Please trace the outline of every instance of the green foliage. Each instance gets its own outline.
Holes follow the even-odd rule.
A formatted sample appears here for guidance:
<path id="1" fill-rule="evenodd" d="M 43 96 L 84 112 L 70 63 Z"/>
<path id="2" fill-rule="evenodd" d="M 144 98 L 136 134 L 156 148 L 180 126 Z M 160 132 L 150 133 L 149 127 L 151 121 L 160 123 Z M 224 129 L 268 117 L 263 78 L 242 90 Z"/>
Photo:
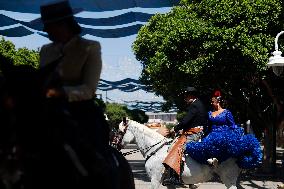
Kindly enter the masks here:
<path id="1" fill-rule="evenodd" d="M 94 103 L 98 106 L 102 108 L 103 112 L 107 111 L 106 110 L 106 105 L 103 100 L 98 98 L 94 98 Z"/>
<path id="2" fill-rule="evenodd" d="M 39 52 L 34 50 L 30 50 L 26 48 L 22 48 L 16 49 L 14 44 L 12 42 L 4 40 L 4 38 L 1 38 L 0 43 L 0 53 L 5 57 L 11 59 L 14 64 L 16 65 L 20 64 L 27 65 L 31 65 L 36 68 L 38 68 L 39 64 Z"/>
<path id="3" fill-rule="evenodd" d="M 107 103 L 106 105 L 106 109 L 105 113 L 106 113 L 109 119 L 109 123 L 112 128 L 118 128 L 119 123 L 121 123 L 123 117 L 127 117 L 132 120 L 136 121 L 140 123 L 145 123 L 147 122 L 149 118 L 148 117 L 143 110 L 135 109 L 132 110 L 128 109 L 126 105 L 115 103 Z"/>
<path id="4" fill-rule="evenodd" d="M 171 123 L 167 123 L 165 126 L 166 128 L 170 130 L 175 127 L 175 124 Z"/>
<path id="5" fill-rule="evenodd" d="M 144 124 L 142 123 L 147 123 L 149 118 L 145 113 L 144 111 L 137 109 L 132 109 L 134 110 L 129 110 L 129 112 L 131 119 L 138 122 Z"/>
<path id="6" fill-rule="evenodd" d="M 178 112 L 176 118 L 178 122 L 181 122 L 186 115 L 188 113 L 185 111 L 180 111 L 182 112 Z"/>
<path id="7" fill-rule="evenodd" d="M 163 96 L 165 100 L 180 107 L 182 101 L 177 98 L 179 91 L 189 85 L 197 86 L 204 93 L 209 95 L 214 88 L 220 88 L 228 94 L 229 98 L 233 96 L 237 97 L 241 95 L 238 89 L 252 85 L 255 77 L 260 79 L 266 76 L 266 64 L 270 53 L 273 49 L 275 36 L 281 29 L 283 24 L 282 19 L 283 13 L 282 2 L 278 0 L 241 0 L 237 1 L 233 0 L 209 0 L 199 1 L 183 0 L 181 6 L 176 6 L 168 14 L 158 14 L 152 17 L 147 25 L 141 28 L 133 45 L 133 50 L 137 58 L 143 65 L 142 75 L 139 79 L 157 94 Z"/>
<path id="8" fill-rule="evenodd" d="M 128 108 L 124 105 L 119 104 L 115 103 L 107 103 L 106 106 L 106 113 L 109 119 L 109 123 L 112 128 L 118 128 L 119 124 L 122 120 L 123 117 L 127 117 L 128 115 Z"/>

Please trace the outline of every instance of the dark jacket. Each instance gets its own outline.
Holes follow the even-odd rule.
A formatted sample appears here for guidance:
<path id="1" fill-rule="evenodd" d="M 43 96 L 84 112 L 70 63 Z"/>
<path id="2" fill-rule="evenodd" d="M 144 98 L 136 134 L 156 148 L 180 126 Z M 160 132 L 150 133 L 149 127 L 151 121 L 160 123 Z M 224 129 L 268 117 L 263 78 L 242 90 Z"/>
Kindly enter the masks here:
<path id="1" fill-rule="evenodd" d="M 207 130 L 208 125 L 207 112 L 205 107 L 201 100 L 197 99 L 191 104 L 190 104 L 187 115 L 184 118 L 179 124 L 175 126 L 174 130 L 177 132 L 177 131 L 182 129 L 185 131 L 191 128 L 193 128 L 199 126 L 203 126 L 204 130 Z"/>

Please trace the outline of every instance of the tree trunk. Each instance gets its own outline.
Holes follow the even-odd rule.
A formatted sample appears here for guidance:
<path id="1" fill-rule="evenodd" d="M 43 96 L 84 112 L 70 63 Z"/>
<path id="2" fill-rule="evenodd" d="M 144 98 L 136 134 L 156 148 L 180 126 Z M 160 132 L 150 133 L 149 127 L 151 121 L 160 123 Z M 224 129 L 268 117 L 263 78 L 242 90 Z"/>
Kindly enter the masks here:
<path id="1" fill-rule="evenodd" d="M 270 86 L 266 80 L 262 80 L 263 85 L 266 87 L 268 95 L 270 96 L 272 100 L 274 105 L 276 105 L 276 111 L 275 121 L 271 120 L 271 124 L 268 125 L 268 127 L 266 127 L 264 135 L 264 154 L 263 167 L 263 171 L 266 173 L 275 173 L 276 167 L 276 124 L 278 123 L 281 113 L 282 109 L 281 104 L 279 100 L 276 95 L 274 95 L 272 90 Z"/>
<path id="2" fill-rule="evenodd" d="M 272 174 L 275 172 L 276 166 L 276 137 L 275 124 L 271 124 L 265 129 L 264 136 L 264 151 L 263 149 L 264 156 L 262 170 L 265 173 Z"/>

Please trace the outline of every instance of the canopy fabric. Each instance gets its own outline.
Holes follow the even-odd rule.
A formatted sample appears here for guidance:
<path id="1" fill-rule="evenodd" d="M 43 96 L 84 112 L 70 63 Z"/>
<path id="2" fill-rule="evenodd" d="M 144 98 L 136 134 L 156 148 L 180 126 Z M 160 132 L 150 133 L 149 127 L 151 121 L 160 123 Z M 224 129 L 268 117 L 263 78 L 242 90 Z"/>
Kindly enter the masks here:
<path id="1" fill-rule="evenodd" d="M 101 78 L 98 87 L 99 90 L 106 91 L 117 89 L 122 91 L 125 92 L 131 92 L 139 90 L 145 90 L 146 88 L 144 85 L 143 86 L 139 80 L 137 80 L 129 78 L 124 79 L 119 81 L 109 81 L 102 79 Z"/>
<path id="2" fill-rule="evenodd" d="M 154 8 L 167 7 L 171 7 L 178 4 L 179 0 L 69 0 L 72 7 L 75 8 L 82 8 L 86 11 L 93 11 L 97 12 L 108 11 L 119 10 L 138 7 L 145 8 Z M 40 5 L 47 3 L 52 2 L 52 0 L 35 0 L 31 1 L 27 0 L 1 0 L 0 2 L 0 6 L 2 10 L 29 13 L 39 13 L 39 9 Z"/>
<path id="3" fill-rule="evenodd" d="M 162 107 L 163 103 L 164 102 L 150 101 L 151 102 L 147 101 L 148 102 L 142 101 L 125 101 L 123 102 L 127 104 L 129 108 L 134 109 L 138 109 L 148 112 L 161 112 Z M 171 109 L 167 112 L 176 112 L 177 110 L 177 108 L 175 107 Z"/>
<path id="4" fill-rule="evenodd" d="M 110 29 L 98 29 L 88 28 L 88 26 L 100 26 L 108 24 L 111 25 L 117 25 L 114 23 L 118 22 L 120 24 L 135 22 L 137 21 L 144 22 L 152 16 L 151 14 L 130 12 L 115 17 L 95 19 L 89 18 L 84 18 L 76 17 L 76 20 L 81 24 L 82 28 L 82 36 L 87 34 L 99 37 L 106 38 L 115 38 L 124 37 L 136 34 L 143 25 L 139 24 L 132 25 L 120 28 Z M 0 27 L 6 26 L 10 26 L 16 24 L 20 24 L 34 30 L 41 31 L 43 27 L 41 23 L 37 20 L 29 21 L 31 22 L 26 22 L 14 19 L 4 15 L 0 14 Z M 21 26 L 20 28 L 8 29 L 1 29 L 1 35 L 9 37 L 20 37 L 32 34 L 34 32 L 25 28 Z M 41 36 L 48 37 L 45 33 L 38 32 Z M 139 19 L 140 20 L 136 20 L 136 18 Z M 11 30 L 13 31 L 11 34 Z"/>
<path id="5" fill-rule="evenodd" d="M 117 38 L 124 37 L 136 34 L 143 25 L 141 24 L 137 24 L 135 25 L 121 28 L 111 29 L 98 29 L 86 28 L 82 27 L 82 31 L 81 35 L 85 35 L 87 34 L 92 35 L 97 37 L 108 38 Z M 47 34 L 45 33 L 38 32 L 38 34 L 43 36 L 46 37 L 47 37 Z"/>
<path id="6" fill-rule="evenodd" d="M 152 15 L 153 17 L 153 14 L 144 13 L 140 12 L 135 12 L 131 11 L 117 16 L 106 18 L 84 18 L 76 17 L 76 19 L 80 24 L 96 26 L 110 26 L 121 25 L 130 23 L 135 22 L 147 22 Z"/>
<path id="7" fill-rule="evenodd" d="M 34 33 L 22 26 L 18 26 L 16 27 L 3 30 L 0 30 L 0 35 L 10 37 L 20 37 L 30 35 Z"/>
<path id="8" fill-rule="evenodd" d="M 88 18 L 76 17 L 75 15 L 75 20 L 82 25 L 97 26 L 114 26 L 132 23 L 135 22 L 147 22 L 152 15 L 153 17 L 153 14 L 144 13 L 138 12 L 132 12 L 132 11 L 117 16 L 106 18 Z M 36 19 L 29 22 L 19 21 L 21 20 L 16 20 L 0 14 L 1 15 L 0 20 L 1 22 L 1 18 L 8 23 L 5 25 L 16 23 L 21 23 L 21 24 L 33 29 L 38 30 L 42 30 L 43 26 L 39 19 Z M 5 17 L 7 18 L 2 18 L 3 17 Z"/>
<path id="9" fill-rule="evenodd" d="M 146 23 L 153 14 L 130 11 L 116 16 L 105 18 L 85 18 L 75 15 L 75 18 L 82 27 L 83 31 L 83 35 L 89 34 L 90 35 L 103 38 L 119 38 L 137 34 L 143 23 Z M 86 11 L 94 12 L 118 10 L 124 9 L 141 7 L 142 8 L 152 8 L 171 7 L 178 4 L 179 0 L 105 0 L 103 1 L 99 0 L 69 0 L 72 7 Z M 45 37 L 47 37 L 46 33 L 42 33 L 43 26 L 39 18 L 28 22 L 11 18 L 6 15 L 0 14 L 0 26 L 1 34 L 8 37 L 20 37 L 28 35 L 32 33 L 37 33 Z M 0 0 L 0 10 L 25 13 L 35 13 L 39 14 L 40 5 L 54 1 L 52 0 L 37 0 L 33 1 L 13 0 Z M 124 25 L 128 24 L 127 26 L 119 27 L 112 29 L 97 29 L 93 26 L 115 26 Z M 20 24 L 25 27 L 16 28 L 12 29 L 2 28 L 1 27 L 9 26 L 15 24 Z M 135 23 L 135 25 L 131 25 L 131 23 Z"/>
<path id="10" fill-rule="evenodd" d="M 0 14 L 0 27 L 13 25 L 19 23 L 13 19 L 10 18 L 4 15 Z"/>

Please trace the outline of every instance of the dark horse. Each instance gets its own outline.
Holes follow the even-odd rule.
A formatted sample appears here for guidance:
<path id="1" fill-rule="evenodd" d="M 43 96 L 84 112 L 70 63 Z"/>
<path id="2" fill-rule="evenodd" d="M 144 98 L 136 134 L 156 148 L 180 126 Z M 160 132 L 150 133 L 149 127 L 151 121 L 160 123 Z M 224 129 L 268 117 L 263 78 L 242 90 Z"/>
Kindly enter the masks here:
<path id="1" fill-rule="evenodd" d="M 1 71 L 0 84 L 0 188 L 9 189 L 37 189 L 64 188 L 79 189 L 98 188 L 99 185 L 106 189 L 135 189 L 132 171 L 127 161 L 121 153 L 117 150 L 108 145 L 99 150 L 97 149 L 98 144 L 93 144 L 91 140 L 92 134 L 88 129 L 77 123 L 70 113 L 65 99 L 47 99 L 43 96 L 46 83 L 46 78 L 53 70 L 52 66 L 42 69 L 35 69 L 31 66 L 25 65 L 14 66 L 11 61 L 0 54 L 0 66 Z M 94 116 L 100 126 L 108 126 L 99 108 Z M 94 133 L 93 137 L 101 135 L 99 133 Z"/>

